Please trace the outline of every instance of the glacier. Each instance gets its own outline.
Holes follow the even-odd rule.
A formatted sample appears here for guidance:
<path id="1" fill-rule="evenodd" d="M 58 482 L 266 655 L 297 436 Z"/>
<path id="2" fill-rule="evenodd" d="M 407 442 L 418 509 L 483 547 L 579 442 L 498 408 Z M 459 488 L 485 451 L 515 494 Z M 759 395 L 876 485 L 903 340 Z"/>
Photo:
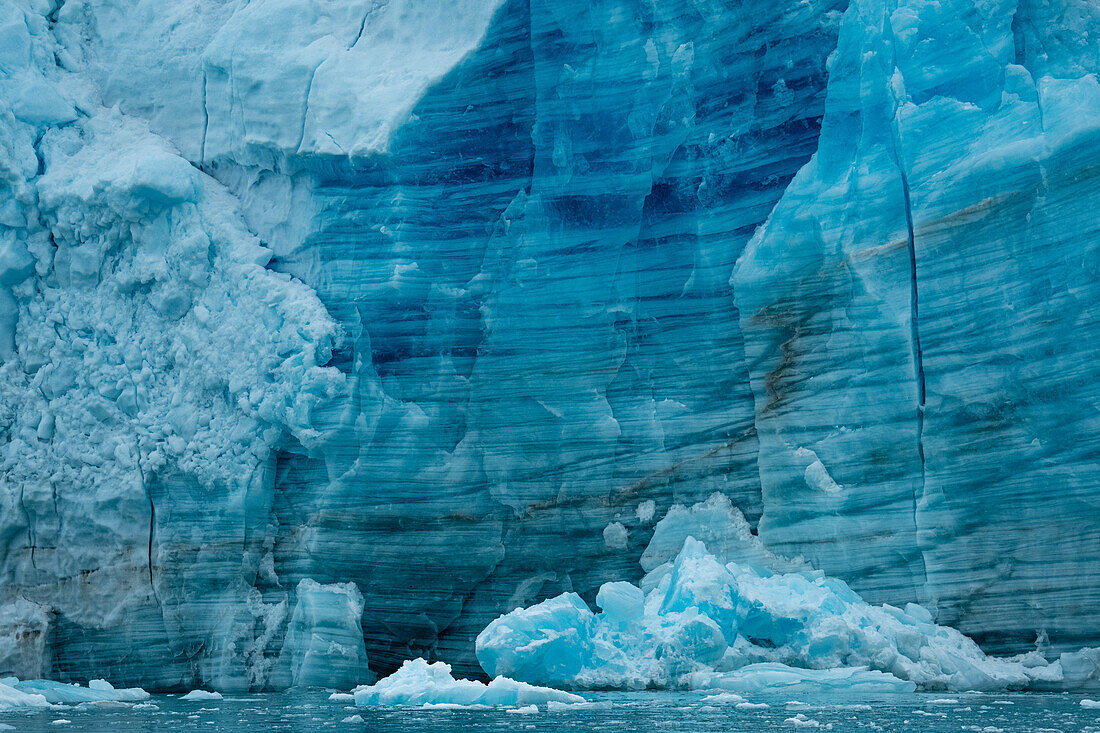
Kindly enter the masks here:
<path id="1" fill-rule="evenodd" d="M 690 654 L 657 660 L 648 641 L 601 649 L 644 659 L 614 685 L 750 686 L 765 678 L 806 685 L 1087 686 L 1100 636 L 1100 227 L 1095 212 L 1100 192 L 1100 11 L 1089 0 L 692 0 L 348 0 L 0 0 L 0 675 L 170 690 L 262 690 L 309 684 L 352 689 L 421 656 L 467 677 L 498 673 L 478 635 L 503 614 L 539 634 L 541 603 L 565 604 L 569 629 L 614 624 L 680 636 Z M 989 678 L 943 666 L 897 672 L 872 656 L 837 668 L 833 650 L 779 642 L 766 653 L 739 645 L 729 617 L 691 602 L 662 614 L 648 608 L 680 558 L 708 570 L 683 588 L 724 575 L 792 603 L 817 592 L 919 647 L 949 636 L 952 652 Z M 588 658 L 569 652 L 555 683 L 585 686 L 568 666 Z M 798 616 L 799 629 L 818 629 L 833 617 Z M 624 674 L 611 659 L 590 676 Z"/>

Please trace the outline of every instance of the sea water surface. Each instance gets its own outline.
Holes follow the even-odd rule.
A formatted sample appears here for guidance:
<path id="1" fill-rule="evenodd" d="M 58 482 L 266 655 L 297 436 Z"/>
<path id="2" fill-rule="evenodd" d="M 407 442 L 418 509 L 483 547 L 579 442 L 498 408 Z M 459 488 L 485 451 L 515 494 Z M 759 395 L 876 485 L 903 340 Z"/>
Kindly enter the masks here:
<path id="1" fill-rule="evenodd" d="M 66 706 L 35 712 L 0 711 L 0 730 L 57 732 L 62 731 L 342 731 L 370 733 L 420 731 L 606 731 L 610 733 L 641 731 L 675 731 L 689 733 L 748 731 L 978 731 L 982 733 L 1100 731 L 1100 709 L 1082 706 L 1081 696 L 1060 694 L 945 694 L 812 696 L 792 693 L 746 695 L 748 705 L 729 698 L 707 700 L 707 693 L 603 693 L 584 696 L 595 704 L 552 710 L 540 705 L 538 712 L 520 712 L 507 708 L 447 710 L 410 707 L 359 708 L 328 699 L 328 691 L 309 691 L 226 696 L 223 700 L 185 701 L 178 696 L 154 695 L 147 703 L 130 706 L 121 704 Z"/>

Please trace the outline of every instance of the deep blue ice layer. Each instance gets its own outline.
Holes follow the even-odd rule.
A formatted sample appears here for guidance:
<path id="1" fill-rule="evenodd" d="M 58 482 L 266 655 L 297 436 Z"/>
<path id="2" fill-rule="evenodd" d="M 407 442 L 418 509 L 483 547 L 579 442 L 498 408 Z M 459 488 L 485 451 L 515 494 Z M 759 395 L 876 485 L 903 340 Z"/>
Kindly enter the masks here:
<path id="1" fill-rule="evenodd" d="M 0 713 L 0 722 L 28 732 L 89 731 L 224 731 L 341 731 L 381 733 L 407 731 L 605 731 L 619 733 L 668 730 L 690 733 L 774 730 L 826 730 L 831 723 L 833 731 L 985 731 L 991 733 L 1014 731 L 1100 731 L 1100 710 L 1083 708 L 1078 696 L 1058 694 L 966 695 L 923 694 L 880 696 L 831 696 L 827 699 L 790 695 L 760 695 L 751 701 L 768 703 L 767 709 L 743 710 L 731 704 L 705 703 L 703 693 L 611 693 L 587 695 L 590 699 L 609 702 L 610 706 L 560 713 L 517 714 L 506 710 L 424 710 L 417 708 L 355 708 L 328 701 L 326 692 L 293 692 L 233 696 L 220 701 L 184 702 L 175 697 L 155 696 L 151 701 L 159 710 L 57 710 L 31 714 Z M 342 722 L 352 715 L 361 715 L 363 722 Z M 801 714 L 803 725 L 788 721 Z M 57 719 L 68 719 L 69 724 L 53 725 Z"/>

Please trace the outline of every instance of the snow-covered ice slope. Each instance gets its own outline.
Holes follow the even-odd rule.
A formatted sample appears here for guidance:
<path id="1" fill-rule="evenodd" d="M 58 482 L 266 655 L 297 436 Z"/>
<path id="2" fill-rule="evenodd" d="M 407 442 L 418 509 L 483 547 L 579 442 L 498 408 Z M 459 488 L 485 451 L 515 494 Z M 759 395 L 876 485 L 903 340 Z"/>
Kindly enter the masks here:
<path id="1" fill-rule="evenodd" d="M 871 603 L 921 603 L 995 652 L 1025 652 L 1039 635 L 1052 655 L 1100 641 L 1100 424 L 1097 230 L 1099 17 L 1089 0 L 931 3 L 917 0 L 461 0 L 0 1 L 0 674 L 222 690 L 365 681 L 364 661 L 384 674 L 412 656 L 448 659 L 463 676 L 479 672 L 472 640 L 498 614 L 571 591 L 590 603 L 605 580 L 640 580 L 639 556 L 674 503 L 646 569 L 699 517 L 731 525 L 701 539 L 723 560 L 794 571 L 813 566 L 844 580 Z"/>

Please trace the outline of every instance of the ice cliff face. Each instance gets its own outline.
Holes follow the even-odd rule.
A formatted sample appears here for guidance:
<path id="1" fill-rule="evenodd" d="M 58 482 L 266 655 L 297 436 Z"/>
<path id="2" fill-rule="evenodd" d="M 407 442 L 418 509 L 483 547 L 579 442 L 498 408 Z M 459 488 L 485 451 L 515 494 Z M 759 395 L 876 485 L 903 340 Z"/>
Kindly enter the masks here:
<path id="1" fill-rule="evenodd" d="M 472 639 L 497 614 L 572 590 L 591 602 L 603 581 L 640 578 L 638 559 L 667 508 L 725 493 L 768 550 L 842 578 L 871 603 L 922 603 L 993 651 L 1025 651 L 1040 632 L 1054 651 L 1075 649 L 1100 637 L 1100 436 L 1100 266 L 1096 211 L 1100 155 L 1099 16 L 1090 2 L 651 2 L 558 0 L 353 2 L 298 0 L 152 2 L 1 0 L 0 30 L 0 624 L 18 643 L 0 646 L 0 674 L 244 689 L 315 679 L 319 666 L 333 665 L 350 685 L 367 660 L 380 671 L 423 652 L 476 672 Z M 319 660 L 313 641 L 332 637 L 341 651 Z M 366 653 L 350 641 L 361 623 Z"/>

